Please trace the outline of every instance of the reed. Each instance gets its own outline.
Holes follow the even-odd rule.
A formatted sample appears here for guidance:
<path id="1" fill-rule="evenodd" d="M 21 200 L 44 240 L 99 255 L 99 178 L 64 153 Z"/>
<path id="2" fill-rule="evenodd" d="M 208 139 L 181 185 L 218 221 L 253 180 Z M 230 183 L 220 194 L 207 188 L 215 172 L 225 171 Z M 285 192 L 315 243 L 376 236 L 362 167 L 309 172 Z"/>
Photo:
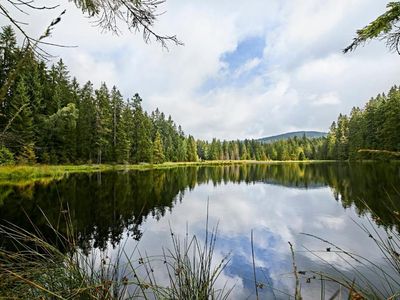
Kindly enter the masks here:
<path id="1" fill-rule="evenodd" d="M 232 289 L 216 287 L 217 280 L 229 261 L 228 255 L 214 265 L 213 259 L 214 248 L 217 236 L 217 226 L 209 232 L 207 220 L 205 241 L 201 242 L 196 236 L 189 237 L 187 233 L 183 241 L 171 231 L 172 249 L 162 249 L 163 254 L 157 257 L 142 256 L 137 246 L 129 251 L 122 244 L 118 249 L 116 257 L 111 257 L 105 252 L 92 249 L 88 255 L 79 250 L 76 245 L 71 220 L 67 213 L 66 220 L 68 225 L 67 236 L 61 235 L 52 225 L 48 224 L 57 237 L 56 243 L 47 242 L 44 236 L 38 231 L 33 233 L 11 224 L 0 225 L 0 234 L 2 241 L 0 248 L 0 299 L 100 299 L 104 300 L 127 299 L 211 299 L 223 300 L 227 299 Z M 167 284 L 158 283 L 157 272 L 165 272 L 169 279 Z M 161 261 L 166 269 L 154 271 L 153 264 Z"/>

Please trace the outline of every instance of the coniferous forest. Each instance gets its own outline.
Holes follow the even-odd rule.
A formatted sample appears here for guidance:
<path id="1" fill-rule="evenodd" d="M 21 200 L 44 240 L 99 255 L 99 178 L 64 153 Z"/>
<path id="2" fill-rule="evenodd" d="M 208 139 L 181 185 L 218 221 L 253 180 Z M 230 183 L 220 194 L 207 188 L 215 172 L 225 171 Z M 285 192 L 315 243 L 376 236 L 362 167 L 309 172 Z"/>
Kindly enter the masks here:
<path id="1" fill-rule="evenodd" d="M 389 154 L 400 151 L 400 89 L 395 86 L 385 95 L 379 95 L 369 101 L 363 109 L 353 108 L 349 117 L 345 115 L 339 115 L 337 122 L 333 122 L 327 138 L 293 138 L 266 144 L 256 140 L 222 141 L 214 138 L 211 142 L 199 140 L 190 135 L 185 135 L 181 127 L 157 109 L 150 113 L 143 110 L 141 97 L 137 94 L 125 100 L 116 86 L 109 88 L 104 82 L 97 90 L 90 81 L 82 86 L 78 84 L 77 79 L 70 74 L 66 65 L 61 60 L 49 67 L 45 62 L 35 57 L 34 53 L 25 51 L 18 47 L 15 34 L 11 26 L 4 26 L 0 34 L 0 83 L 1 89 L 0 140 L 0 164 L 15 163 L 27 164 L 38 163 L 48 164 L 119 163 L 162 163 L 167 161 L 180 162 L 203 160 L 343 160 L 351 159 L 375 158 L 368 150 L 387 150 Z"/>
<path id="2" fill-rule="evenodd" d="M 366 158 L 395 158 L 400 150 L 400 88 L 395 86 L 390 89 L 387 95 L 383 94 L 370 99 L 366 104 L 364 108 L 354 107 L 351 111 L 350 116 L 340 114 L 336 122 L 332 123 L 326 142 L 327 146 L 326 158 L 331 159 L 345 160 L 348 159 L 352 160 Z"/>
<path id="3" fill-rule="evenodd" d="M 0 299 L 224 299 L 398 299 L 400 287 L 400 85 L 395 80 L 400 74 L 400 0 L 388 3 L 384 12 L 384 1 L 306 1 L 245 1 L 98 0 L 41 1 L 0 0 Z M 386 48 L 373 43 L 359 55 L 345 55 L 373 40 L 384 41 L 391 54 L 381 54 Z M 375 20 L 368 19 L 377 11 L 381 12 Z"/>

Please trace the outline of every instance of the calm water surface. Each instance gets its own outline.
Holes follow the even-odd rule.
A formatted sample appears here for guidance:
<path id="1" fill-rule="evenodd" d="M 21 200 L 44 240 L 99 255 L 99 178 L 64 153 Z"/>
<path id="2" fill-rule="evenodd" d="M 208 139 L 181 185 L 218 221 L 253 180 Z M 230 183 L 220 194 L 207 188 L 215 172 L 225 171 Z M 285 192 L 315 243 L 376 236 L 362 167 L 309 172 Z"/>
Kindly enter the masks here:
<path id="1" fill-rule="evenodd" d="M 352 269 L 335 253 L 326 251 L 328 244 L 301 233 L 310 233 L 381 264 L 384 260 L 369 237 L 360 229 L 362 225 L 382 231 L 386 228 L 398 228 L 396 213 L 400 211 L 400 164 L 338 164 L 334 163 L 314 164 L 290 164 L 203 167 L 182 167 L 164 170 L 94 173 L 90 174 L 76 174 L 56 180 L 34 182 L 15 185 L 7 184 L 0 185 L 0 220 L 12 222 L 26 228 L 30 227 L 26 214 L 51 239 L 51 233 L 40 210 L 44 211 L 52 224 L 59 224 L 60 230 L 65 230 L 61 221 L 63 212 L 68 206 L 75 228 L 79 234 L 79 245 L 85 252 L 92 245 L 99 249 L 106 250 L 112 255 L 118 251 L 120 245 L 124 245 L 125 251 L 133 250 L 139 244 L 140 251 L 149 255 L 160 255 L 163 247 L 171 247 L 170 227 L 182 239 L 188 230 L 190 235 L 196 234 L 200 239 L 204 238 L 208 199 L 210 228 L 218 224 L 218 236 L 215 252 L 216 262 L 229 252 L 231 260 L 221 277 L 219 284 L 235 285 L 231 299 L 255 298 L 250 237 L 253 229 L 257 280 L 265 284 L 261 292 L 269 298 L 288 299 L 287 293 L 293 294 L 292 263 L 288 241 L 292 242 L 296 251 L 296 262 L 300 270 L 327 271 L 333 273 L 330 264 L 351 277 Z M 319 297 L 321 283 L 316 278 L 307 283 L 308 273 L 301 278 L 303 295 L 307 300 Z M 356 268 L 374 281 L 378 279 L 361 265 Z M 326 288 L 327 297 L 336 291 L 337 286 L 327 283 Z M 161 282 L 165 279 L 161 268 L 158 275 Z"/>

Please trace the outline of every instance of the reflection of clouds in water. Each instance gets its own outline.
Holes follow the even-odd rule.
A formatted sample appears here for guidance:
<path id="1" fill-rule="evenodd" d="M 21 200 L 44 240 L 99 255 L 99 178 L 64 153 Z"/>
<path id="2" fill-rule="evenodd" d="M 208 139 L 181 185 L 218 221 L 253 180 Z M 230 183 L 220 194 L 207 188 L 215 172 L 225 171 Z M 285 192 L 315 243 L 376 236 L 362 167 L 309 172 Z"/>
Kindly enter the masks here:
<path id="1" fill-rule="evenodd" d="M 142 254 L 146 251 L 147 255 L 160 255 L 162 247 L 171 248 L 170 225 L 174 233 L 184 238 L 187 228 L 190 235 L 194 234 L 201 238 L 205 235 L 206 200 L 209 198 L 209 210 L 210 228 L 219 222 L 218 238 L 214 256 L 214 264 L 218 263 L 227 253 L 231 253 L 231 261 L 218 284 L 223 285 L 227 279 L 236 286 L 231 298 L 239 298 L 250 295 L 254 290 L 251 252 L 250 231 L 254 229 L 255 251 L 257 276 L 260 281 L 277 289 L 293 291 L 293 281 L 291 277 L 291 262 L 288 241 L 294 242 L 297 263 L 300 269 L 322 270 L 327 268 L 322 263 L 321 258 L 339 268 L 345 269 L 349 267 L 334 253 L 325 251 L 318 254 L 321 259 L 304 250 L 303 245 L 312 250 L 323 250 L 328 246 L 320 241 L 300 234 L 301 232 L 310 233 L 330 241 L 341 247 L 374 260 L 379 259 L 379 252 L 373 247 L 371 242 L 353 220 L 360 224 L 369 224 L 365 218 L 359 218 L 353 208 L 344 210 L 339 202 L 334 199 L 329 188 L 311 189 L 306 190 L 285 188 L 280 186 L 259 183 L 253 184 L 235 184 L 231 183 L 215 186 L 211 183 L 197 186 L 192 190 L 186 192 L 182 203 L 176 205 L 171 213 L 157 221 L 150 218 L 143 226 L 144 234 L 139 244 Z M 133 249 L 137 243 L 129 238 L 126 249 Z M 168 282 L 166 275 L 159 274 L 161 282 Z M 272 295 L 272 289 L 265 288 L 262 292 Z M 304 291 L 304 295 L 312 297 L 313 291 Z"/>
<path id="2" fill-rule="evenodd" d="M 275 290 L 286 286 L 288 283 L 281 274 L 275 274 L 276 270 L 290 270 L 290 262 L 286 256 L 281 254 L 276 250 L 275 245 L 282 243 L 278 236 L 265 229 L 254 231 L 254 235 L 259 238 L 254 239 L 254 248 L 257 282 L 263 283 L 264 287 L 259 291 L 266 296 L 272 296 L 279 293 Z M 224 272 L 232 277 L 234 275 L 240 277 L 243 284 L 243 287 L 248 295 L 254 293 L 254 280 L 251 250 L 251 242 L 247 236 L 238 236 L 238 237 L 227 239 L 221 237 L 219 244 L 226 248 L 232 249 L 231 262 Z M 258 243 L 260 241 L 263 243 Z"/>

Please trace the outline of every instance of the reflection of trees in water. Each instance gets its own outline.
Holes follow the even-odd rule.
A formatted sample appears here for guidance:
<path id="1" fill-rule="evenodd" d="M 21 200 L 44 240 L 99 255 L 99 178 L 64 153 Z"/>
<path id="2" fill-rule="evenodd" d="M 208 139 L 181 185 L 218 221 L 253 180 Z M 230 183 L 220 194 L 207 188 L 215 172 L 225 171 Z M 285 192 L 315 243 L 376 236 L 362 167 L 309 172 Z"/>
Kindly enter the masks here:
<path id="1" fill-rule="evenodd" d="M 39 184 L 30 186 L 29 189 L 34 196 L 26 197 L 26 188 L 5 186 L 8 196 L 0 210 L 0 219 L 8 220 L 22 227 L 28 227 L 28 221 L 25 212 L 46 237 L 50 237 L 53 233 L 47 226 L 47 222 L 40 210 L 44 211 L 51 224 L 58 227 L 61 232 L 67 232 L 63 220 L 63 211 L 68 207 L 73 225 L 78 235 L 78 243 L 83 246 L 92 239 L 97 247 L 105 247 L 108 240 L 114 243 L 119 241 L 125 228 L 129 228 L 129 235 L 138 240 L 141 236 L 140 226 L 146 217 L 151 215 L 159 220 L 168 210 L 172 209 L 174 203 L 184 191 L 187 186 L 193 185 L 193 176 L 195 172 L 187 172 L 182 169 L 172 169 L 167 171 L 129 172 L 125 173 L 119 172 L 88 174 L 78 174 L 44 185 Z M 8 192 L 11 187 L 12 193 Z"/>
<path id="2" fill-rule="evenodd" d="M 39 207 L 44 211 L 51 224 L 57 226 L 61 232 L 66 232 L 63 211 L 68 207 L 73 225 L 78 235 L 78 243 L 85 249 L 89 241 L 94 241 L 96 247 L 104 248 L 109 240 L 114 244 L 120 240 L 124 230 L 135 239 L 141 239 L 141 225 L 148 216 L 158 219 L 162 218 L 183 196 L 186 189 L 192 190 L 196 184 L 212 183 L 218 185 L 230 182 L 247 184 L 262 182 L 297 188 L 312 188 L 330 185 L 337 201 L 339 198 L 345 208 L 355 205 L 360 215 L 370 211 L 368 207 L 372 209 L 378 224 L 396 225 L 397 221 L 393 211 L 400 211 L 400 195 L 394 190 L 399 184 L 399 164 L 358 164 L 354 165 L 344 164 L 292 164 L 274 164 L 239 165 L 204 167 L 184 167 L 160 170 L 98 173 L 71 175 L 63 179 L 45 183 L 38 183 L 22 186 L 0 185 L 0 219 L 7 220 L 25 228 L 29 227 L 25 212 L 46 237 L 52 237 L 52 232 L 47 225 L 46 219 L 40 211 Z"/>
<path id="3" fill-rule="evenodd" d="M 399 230 L 400 212 L 400 164 L 395 163 L 389 164 L 380 164 L 367 163 L 363 164 L 356 164 L 352 165 L 344 164 L 340 164 L 332 166 L 332 173 L 329 179 L 328 183 L 331 187 L 337 200 L 340 200 L 345 209 L 354 205 L 359 215 L 363 215 L 372 212 L 372 217 L 377 224 L 391 227 L 395 226 Z"/>

